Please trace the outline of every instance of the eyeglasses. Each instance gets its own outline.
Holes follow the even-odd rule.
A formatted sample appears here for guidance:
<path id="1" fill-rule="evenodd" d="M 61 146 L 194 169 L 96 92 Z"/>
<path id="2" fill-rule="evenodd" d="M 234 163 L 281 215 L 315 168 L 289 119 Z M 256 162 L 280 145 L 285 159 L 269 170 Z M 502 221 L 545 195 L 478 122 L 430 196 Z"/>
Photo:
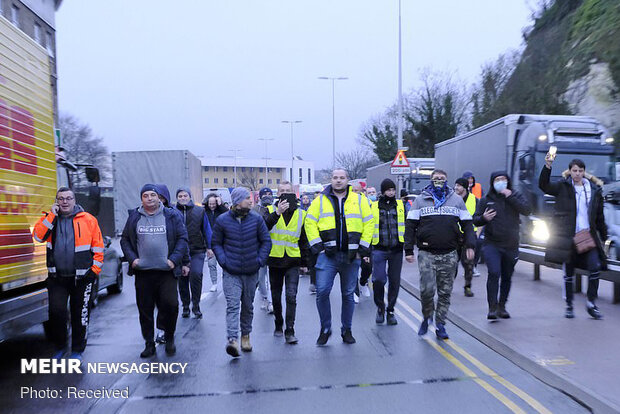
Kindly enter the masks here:
<path id="1" fill-rule="evenodd" d="M 59 197 L 58 196 L 57 201 L 62 202 L 68 201 L 67 202 L 75 200 L 74 199 L 74 197 Z"/>

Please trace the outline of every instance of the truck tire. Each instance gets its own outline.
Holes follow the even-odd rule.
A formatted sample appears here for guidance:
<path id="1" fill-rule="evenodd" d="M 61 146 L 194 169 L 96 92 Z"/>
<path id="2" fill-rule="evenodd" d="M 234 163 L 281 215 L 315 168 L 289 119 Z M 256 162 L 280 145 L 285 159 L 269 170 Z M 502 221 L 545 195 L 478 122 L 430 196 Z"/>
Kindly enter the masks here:
<path id="1" fill-rule="evenodd" d="M 90 301 L 91 301 L 91 308 L 96 308 L 98 304 L 99 280 L 100 279 L 96 278 L 93 284 Z"/>
<path id="2" fill-rule="evenodd" d="M 108 286 L 107 289 L 108 294 L 119 294 L 122 292 L 123 288 L 123 273 L 122 264 L 119 264 L 117 275 L 116 284 Z"/>

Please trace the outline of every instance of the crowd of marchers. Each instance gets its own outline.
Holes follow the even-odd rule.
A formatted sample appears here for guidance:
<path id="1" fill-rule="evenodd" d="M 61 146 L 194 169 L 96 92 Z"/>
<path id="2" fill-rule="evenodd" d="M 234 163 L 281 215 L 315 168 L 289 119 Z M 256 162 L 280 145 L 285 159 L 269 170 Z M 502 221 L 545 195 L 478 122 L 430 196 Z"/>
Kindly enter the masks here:
<path id="1" fill-rule="evenodd" d="M 274 335 L 292 346 L 300 341 L 295 332 L 297 299 L 300 276 L 310 274 L 310 291 L 315 294 L 319 325 L 317 346 L 326 346 L 332 334 L 331 291 L 338 274 L 341 294 L 341 339 L 346 344 L 355 344 L 352 324 L 355 305 L 360 296 L 372 296 L 377 309 L 375 324 L 398 325 L 395 312 L 404 260 L 412 264 L 417 258 L 423 320 L 417 333 L 424 336 L 432 323 L 438 340 L 447 339 L 446 318 L 460 263 L 464 270 L 464 296 L 473 297 L 472 281 L 481 258 L 487 266 L 486 294 L 488 303 L 488 320 L 511 318 L 507 308 L 513 271 L 519 255 L 520 216 L 532 213 L 527 198 L 513 187 L 508 172 L 498 171 L 488 177 L 490 186 L 486 195 L 470 171 L 452 182 L 445 172 L 438 168 L 432 172 L 428 186 L 414 199 L 398 197 L 394 181 L 385 178 L 378 190 L 350 184 L 345 170 L 336 168 L 323 191 L 298 199 L 290 182 L 280 182 L 275 197 L 270 188 L 261 189 L 256 206 L 248 189 L 239 186 L 232 191 L 229 209 L 215 193 L 207 196 L 200 205 L 195 204 L 189 188 L 177 188 L 175 205 L 166 185 L 146 183 L 136 195 L 137 207 L 129 211 L 120 244 L 128 264 L 128 275 L 134 276 L 138 317 L 145 346 L 140 356 L 147 359 L 156 353 L 156 341 L 164 344 L 166 355 L 176 354 L 175 332 L 180 309 L 182 318 L 202 318 L 203 269 L 207 263 L 212 293 L 218 290 L 218 268 L 226 304 L 226 352 L 234 358 L 252 350 L 251 336 L 256 290 L 260 295 L 261 308 L 274 318 Z M 47 254 L 50 330 L 56 350 L 53 358 L 82 358 L 86 343 L 93 287 L 103 264 L 103 241 L 97 220 L 76 203 L 75 195 L 69 188 L 58 188 L 55 202 L 33 227 L 33 238 L 47 245 Z M 553 231 L 546 248 L 546 261 L 564 265 L 565 318 L 574 318 L 573 286 L 576 267 L 589 270 L 586 311 L 594 320 L 603 318 L 596 304 L 600 270 L 607 268 L 603 244 L 607 237 L 600 180 L 586 173 L 584 161 L 573 159 L 557 183 L 550 180 L 554 156 L 548 153 L 538 181 L 542 191 L 555 197 Z M 71 345 L 68 349 L 67 304 L 70 303 Z"/>

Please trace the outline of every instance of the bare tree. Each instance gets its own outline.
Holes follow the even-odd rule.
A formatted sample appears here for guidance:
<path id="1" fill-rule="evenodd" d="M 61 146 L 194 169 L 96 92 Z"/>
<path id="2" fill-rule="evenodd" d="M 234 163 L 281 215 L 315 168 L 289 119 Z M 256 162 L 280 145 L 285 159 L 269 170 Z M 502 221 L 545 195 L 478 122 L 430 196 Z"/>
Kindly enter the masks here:
<path id="1" fill-rule="evenodd" d="M 106 183 L 111 181 L 111 163 L 110 154 L 108 148 L 104 145 L 103 138 L 99 136 L 95 136 L 90 126 L 72 115 L 64 113 L 60 115 L 59 123 L 59 127 L 61 131 L 62 143 L 67 159 L 74 164 L 91 164 L 99 169 L 101 181 Z M 77 174 L 78 185 L 83 185 L 87 182 L 83 174 Z"/>
<path id="2" fill-rule="evenodd" d="M 246 168 L 246 171 L 242 172 L 240 179 L 242 185 L 248 187 L 251 191 L 255 191 L 259 189 L 260 181 L 259 175 L 256 169 L 252 168 Z"/>
<path id="3" fill-rule="evenodd" d="M 354 179 L 365 178 L 367 168 L 374 166 L 380 163 L 379 159 L 365 148 L 361 147 L 357 147 L 346 153 L 336 153 L 336 163 L 337 167 L 342 168 L 347 172 L 349 179 Z"/>

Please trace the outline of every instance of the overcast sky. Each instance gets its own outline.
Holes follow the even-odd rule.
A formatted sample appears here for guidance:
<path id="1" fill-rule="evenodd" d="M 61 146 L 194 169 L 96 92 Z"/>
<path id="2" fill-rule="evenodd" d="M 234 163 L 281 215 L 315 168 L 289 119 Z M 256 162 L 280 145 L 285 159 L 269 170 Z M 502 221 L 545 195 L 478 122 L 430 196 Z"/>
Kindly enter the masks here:
<path id="1" fill-rule="evenodd" d="M 155 0 L 65 0 L 57 14 L 57 40 L 59 104 L 61 112 L 71 113 L 90 125 L 100 135 L 111 150 L 187 149 L 199 156 L 231 155 L 230 148 L 242 148 L 241 157 L 264 157 L 264 144 L 257 138 L 272 138 L 269 157 L 290 159 L 290 128 L 280 121 L 288 119 L 303 120 L 295 129 L 295 154 L 314 162 L 317 169 L 331 164 L 331 82 L 315 79 L 319 76 L 346 76 L 351 79 L 339 82 L 336 88 L 336 136 L 338 153 L 352 148 L 363 124 L 397 99 L 398 0 L 192 0 L 175 2 Z M 457 71 L 459 77 L 473 83 L 482 65 L 508 49 L 522 46 L 521 30 L 529 24 L 530 11 L 526 0 L 403 0 L 403 83 L 405 91 L 419 85 L 420 70 L 425 67 Z"/>

